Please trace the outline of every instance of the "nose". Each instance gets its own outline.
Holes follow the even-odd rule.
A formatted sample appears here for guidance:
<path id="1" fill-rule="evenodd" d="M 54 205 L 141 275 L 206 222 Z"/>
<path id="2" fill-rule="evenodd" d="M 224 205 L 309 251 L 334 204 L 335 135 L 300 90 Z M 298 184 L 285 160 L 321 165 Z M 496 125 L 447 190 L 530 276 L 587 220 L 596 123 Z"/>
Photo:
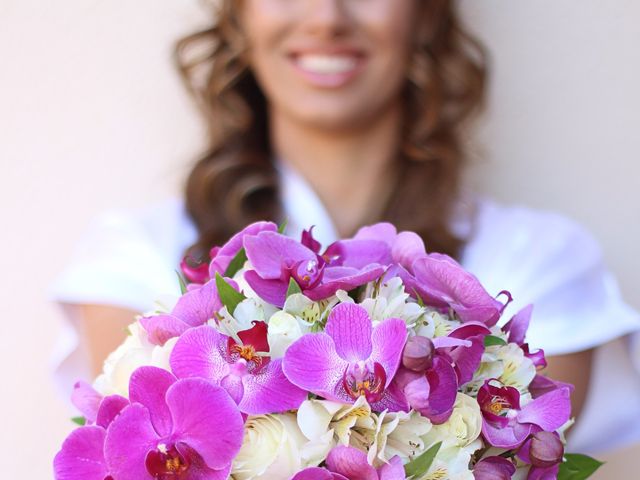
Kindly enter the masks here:
<path id="1" fill-rule="evenodd" d="M 345 0 L 310 0 L 303 21 L 307 30 L 311 33 L 318 35 L 331 36 L 337 36 L 345 33 L 349 28 L 351 24 L 351 18 L 349 10 Z"/>

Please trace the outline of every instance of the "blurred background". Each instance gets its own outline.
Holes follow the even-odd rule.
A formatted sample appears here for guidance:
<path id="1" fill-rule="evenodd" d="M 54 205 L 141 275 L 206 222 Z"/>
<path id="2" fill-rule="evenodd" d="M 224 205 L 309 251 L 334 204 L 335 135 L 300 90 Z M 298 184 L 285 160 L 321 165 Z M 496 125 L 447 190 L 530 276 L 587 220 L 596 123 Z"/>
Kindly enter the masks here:
<path id="1" fill-rule="evenodd" d="M 181 85 L 170 60 L 175 39 L 207 23 L 203 2 L 196 0 L 66 0 L 62 3 L 33 0 L 0 0 L 0 204 L 3 232 L 0 242 L 2 325 L 0 359 L 3 369 L 0 405 L 3 416 L 0 451 L 10 454 L 10 461 L 3 462 L 3 478 L 36 479 L 52 478 L 51 460 L 71 427 L 72 412 L 53 386 L 50 361 L 63 318 L 47 297 L 47 288 L 69 259 L 75 243 L 93 217 L 108 208 L 136 208 L 179 193 L 190 163 L 204 146 L 204 128 Z M 493 56 L 490 104 L 475 137 L 475 162 L 468 179 L 472 187 L 501 201 L 560 211 L 584 224 L 598 240 L 629 304 L 640 310 L 638 239 L 640 235 L 640 57 L 640 2 L 629 0 L 482 0 L 462 0 L 465 20 L 486 44 Z M 610 461 L 596 478 L 625 478 L 640 465 L 640 447 L 599 455 Z"/>

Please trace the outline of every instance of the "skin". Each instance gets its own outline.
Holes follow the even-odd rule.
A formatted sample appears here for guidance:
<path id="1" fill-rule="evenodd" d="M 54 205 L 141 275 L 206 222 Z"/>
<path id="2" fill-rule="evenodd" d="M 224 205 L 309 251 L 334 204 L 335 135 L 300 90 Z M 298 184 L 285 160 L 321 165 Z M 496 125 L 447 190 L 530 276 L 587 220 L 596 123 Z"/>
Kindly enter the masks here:
<path id="1" fill-rule="evenodd" d="M 239 17 L 249 45 L 247 60 L 269 102 L 271 144 L 280 161 L 286 162 L 306 178 L 324 203 L 340 235 L 350 235 L 362 224 L 375 221 L 392 189 L 393 164 L 399 144 L 402 114 L 400 96 L 411 48 L 413 25 L 417 2 L 408 0 L 243 0 Z M 84 341 L 91 353 L 93 370 L 97 374 L 104 358 L 123 341 L 125 327 L 131 322 L 135 312 L 113 307 L 84 305 L 79 307 Z M 576 388 L 573 398 L 575 415 L 580 413 L 588 389 L 592 355 L 592 350 L 550 358 L 546 373 L 555 379 L 573 383 Z M 320 79 L 301 73 L 297 61 L 303 54 L 339 53 L 358 57 L 358 72 L 347 79 L 328 86 Z"/>

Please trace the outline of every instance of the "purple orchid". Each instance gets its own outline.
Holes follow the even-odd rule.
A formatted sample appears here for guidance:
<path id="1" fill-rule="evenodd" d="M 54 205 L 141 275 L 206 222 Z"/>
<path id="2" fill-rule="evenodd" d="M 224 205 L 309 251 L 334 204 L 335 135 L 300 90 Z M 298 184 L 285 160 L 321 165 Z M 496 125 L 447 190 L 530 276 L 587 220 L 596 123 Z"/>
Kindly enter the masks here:
<path id="1" fill-rule="evenodd" d="M 557 433 L 553 432 L 540 431 L 535 434 L 524 443 L 517 453 L 517 458 L 526 463 L 532 465 L 528 473 L 527 480 L 556 480 L 559 471 L 559 467 L 563 460 L 564 450 L 564 446 Z"/>
<path id="2" fill-rule="evenodd" d="M 253 268 L 245 273 L 245 279 L 257 294 L 266 301 L 280 307 L 283 306 L 291 277 L 293 278 L 306 296 L 313 300 L 320 300 L 330 297 L 340 289 L 349 290 L 365 284 L 378 278 L 384 273 L 385 268 L 381 265 L 374 263 L 356 267 L 350 266 L 348 260 L 340 261 L 319 255 L 314 249 L 318 246 L 307 239 L 307 245 L 272 231 L 263 231 L 255 235 L 244 236 L 244 248 Z"/>
<path id="3" fill-rule="evenodd" d="M 419 296 L 425 304 L 438 308 L 451 308 L 463 322 L 481 322 L 488 326 L 492 326 L 496 324 L 505 307 L 511 300 L 510 294 L 504 291 L 499 294 L 505 294 L 508 299 L 504 305 L 499 301 L 488 294 L 477 278 L 467 271 L 451 257 L 441 254 L 433 253 L 422 256 L 414 261 L 411 266 L 411 271 L 401 269 L 399 274 L 405 284 L 407 291 Z"/>
<path id="4" fill-rule="evenodd" d="M 427 254 L 423 240 L 414 232 L 405 231 L 398 233 L 395 227 L 388 223 L 379 223 L 359 229 L 353 239 L 339 241 L 327 250 L 343 256 L 357 266 L 375 261 L 384 265 L 392 265 L 387 275 L 397 275 L 401 277 L 409 293 L 419 296 L 425 304 L 440 308 L 452 308 L 463 322 L 478 321 L 490 326 L 495 325 L 506 306 L 488 294 L 476 277 L 466 271 L 453 259 L 446 255 L 435 253 Z M 371 242 L 371 246 L 365 249 L 360 246 L 360 242 Z M 511 298 L 507 291 L 499 293 L 507 295 L 507 305 Z"/>
<path id="5" fill-rule="evenodd" d="M 433 339 L 434 348 L 431 361 L 425 363 L 426 367 L 422 369 L 412 368 L 412 365 L 403 365 L 398 372 L 394 382 L 399 390 L 403 392 L 409 406 L 428 418 L 435 424 L 444 423 L 452 413 L 458 387 L 471 380 L 480 363 L 484 348 L 484 337 L 491 332 L 487 327 L 479 323 L 467 323 L 454 330 L 446 337 L 440 337 Z"/>
<path id="6" fill-rule="evenodd" d="M 177 380 L 170 372 L 154 367 L 141 367 L 133 373 L 130 382 L 130 405 L 126 407 L 107 429 L 104 451 L 110 473 L 116 480 L 131 480 L 180 478 L 186 480 L 223 480 L 228 477 L 233 459 L 241 447 L 243 435 L 243 419 L 234 402 L 223 389 L 203 379 L 187 379 Z"/>
<path id="7" fill-rule="evenodd" d="M 307 397 L 307 393 L 294 385 L 284 376 L 282 369 L 282 359 L 273 359 L 268 356 L 267 328 L 265 322 L 256 321 L 253 328 L 238 333 L 240 342 L 218 332 L 215 328 L 208 326 L 197 327 L 183 334 L 176 344 L 170 358 L 171 369 L 179 378 L 196 377 L 205 378 L 225 388 L 237 404 L 243 413 L 253 415 L 280 412 L 297 408 Z"/>
<path id="8" fill-rule="evenodd" d="M 541 431 L 553 432 L 562 426 L 569 419 L 571 411 L 569 388 L 559 388 L 542 395 L 521 408 L 519 391 L 512 387 L 502 386 L 496 379 L 490 379 L 485 382 L 478 392 L 477 399 L 482 411 L 483 419 L 482 431 L 485 438 L 492 446 L 504 448 L 517 448 L 532 434 Z"/>
<path id="9" fill-rule="evenodd" d="M 209 253 L 209 262 L 203 262 L 195 258 L 189 253 L 185 256 L 181 262 L 180 267 L 183 274 L 188 281 L 193 284 L 203 284 L 215 278 L 216 273 L 224 276 L 231 262 L 243 247 L 243 239 L 245 235 L 254 235 L 262 231 L 277 231 L 277 227 L 274 223 L 261 221 L 250 224 L 241 231 L 232 236 L 223 246 L 216 246 L 212 248 Z"/>
<path id="10" fill-rule="evenodd" d="M 393 318 L 385 320 L 373 328 L 371 320 L 365 308 L 357 304 L 343 303 L 335 307 L 329 315 L 324 332 L 307 334 L 300 338 L 290 346 L 285 353 L 283 367 L 284 373 L 291 382 L 301 388 L 331 400 L 351 403 L 363 394 L 374 410 L 381 411 L 385 409 L 392 411 L 406 410 L 406 403 L 390 386 L 399 365 L 407 334 L 406 324 L 403 320 Z"/>
<path id="11" fill-rule="evenodd" d="M 223 306 L 217 291 L 215 280 L 211 280 L 203 285 L 191 289 L 180 298 L 170 314 L 160 314 L 141 318 L 140 322 L 148 334 L 150 342 L 157 345 L 162 345 L 171 338 L 178 337 L 190 328 L 203 325 L 217 313 Z M 227 279 L 229 283 L 237 289 L 237 283 Z"/>
<path id="12" fill-rule="evenodd" d="M 113 480 L 104 455 L 104 446 L 107 429 L 112 422 L 129 403 L 126 398 L 116 395 L 103 397 L 99 394 L 89 385 L 84 382 L 80 382 L 75 385 L 72 401 L 86 417 L 87 425 L 75 430 L 67 437 L 60 451 L 54 459 L 54 479 L 59 480 Z"/>
<path id="13" fill-rule="evenodd" d="M 483 459 L 474 466 L 473 475 L 475 480 L 510 480 L 516 471 L 516 468 L 512 461 L 502 457 L 496 456 L 491 456 Z"/>
<path id="14" fill-rule="evenodd" d="M 336 446 L 329 453 L 326 460 L 327 469 L 315 467 L 305 469 L 294 476 L 291 480 L 405 480 L 405 473 L 403 465 L 398 456 L 394 456 L 388 463 L 377 469 L 367 463 L 367 455 L 362 451 L 352 447 L 342 446 Z"/>
<path id="15" fill-rule="evenodd" d="M 535 367 L 541 369 L 545 368 L 547 364 L 543 348 L 532 352 L 530 351 L 529 346 L 525 341 L 526 333 L 530 323 L 533 309 L 533 305 L 529 304 L 516 313 L 502 329 L 509 334 L 508 339 L 509 343 L 516 343 L 522 348 L 526 357 L 532 360 Z"/>

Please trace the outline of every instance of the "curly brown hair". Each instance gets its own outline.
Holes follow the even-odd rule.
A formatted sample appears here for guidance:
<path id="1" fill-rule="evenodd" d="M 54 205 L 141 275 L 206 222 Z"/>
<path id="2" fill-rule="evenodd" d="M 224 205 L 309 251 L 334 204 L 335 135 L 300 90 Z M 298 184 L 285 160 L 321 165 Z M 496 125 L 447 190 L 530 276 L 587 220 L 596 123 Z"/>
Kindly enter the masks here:
<path id="1" fill-rule="evenodd" d="M 248 223 L 261 219 L 280 221 L 282 217 L 277 174 L 272 159 L 267 117 L 267 102 L 246 62 L 246 42 L 238 20 L 237 1 L 224 0 L 214 5 L 212 26 L 181 39 L 176 45 L 175 59 L 184 82 L 205 116 L 209 133 L 209 147 L 190 173 L 186 186 L 187 209 L 199 230 L 199 240 L 193 248 L 202 256 L 213 245 L 221 244 Z M 487 68 L 486 53 L 482 45 L 463 28 L 459 20 L 454 0 L 419 1 L 419 26 L 414 33 L 414 50 L 403 93 L 404 107 L 403 136 L 397 162 L 397 184 L 380 220 L 390 221 L 402 230 L 413 230 L 421 236 L 429 249 L 458 257 L 464 241 L 452 232 L 450 219 L 458 197 L 462 170 L 466 157 L 461 136 L 462 128 L 484 102 Z"/>

